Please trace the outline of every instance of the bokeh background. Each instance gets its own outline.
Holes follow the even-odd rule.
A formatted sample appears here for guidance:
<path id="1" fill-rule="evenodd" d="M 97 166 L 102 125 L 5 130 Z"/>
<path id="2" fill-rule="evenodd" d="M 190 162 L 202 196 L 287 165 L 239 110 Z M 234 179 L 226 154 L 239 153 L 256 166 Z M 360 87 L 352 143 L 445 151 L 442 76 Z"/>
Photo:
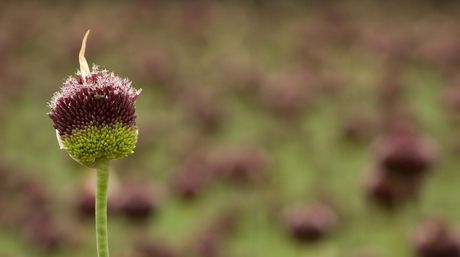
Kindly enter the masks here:
<path id="1" fill-rule="evenodd" d="M 58 146 L 47 103 L 68 76 L 74 76 L 78 67 L 78 54 L 84 34 L 90 28 L 86 54 L 87 60 L 131 80 L 134 87 L 143 90 L 136 103 L 139 139 L 134 155 L 111 163 L 108 227 L 111 257 L 154 257 L 193 256 L 218 257 L 361 256 L 460 256 L 460 244 L 456 232 L 460 225 L 459 183 L 460 149 L 458 116 L 460 111 L 460 5 L 454 1 L 411 0 L 407 1 L 263 1 L 139 1 L 0 1 L 0 256 L 96 256 L 94 222 L 92 217 L 95 172 L 76 163 Z"/>

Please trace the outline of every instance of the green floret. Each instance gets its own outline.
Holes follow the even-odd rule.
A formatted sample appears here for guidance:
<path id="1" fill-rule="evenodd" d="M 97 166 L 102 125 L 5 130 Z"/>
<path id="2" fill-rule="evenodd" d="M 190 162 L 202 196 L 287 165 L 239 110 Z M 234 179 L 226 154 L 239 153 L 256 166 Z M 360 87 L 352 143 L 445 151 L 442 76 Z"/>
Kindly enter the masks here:
<path id="1" fill-rule="evenodd" d="M 124 126 L 120 123 L 117 123 L 111 126 L 107 125 L 103 127 L 89 126 L 84 129 L 78 129 L 72 130 L 71 136 L 65 136 L 61 138 L 61 142 L 65 149 L 73 159 L 82 164 L 91 167 L 97 157 L 105 157 L 109 159 L 119 159 L 125 157 L 129 154 L 132 154 L 136 144 L 138 134 L 136 126 Z"/>

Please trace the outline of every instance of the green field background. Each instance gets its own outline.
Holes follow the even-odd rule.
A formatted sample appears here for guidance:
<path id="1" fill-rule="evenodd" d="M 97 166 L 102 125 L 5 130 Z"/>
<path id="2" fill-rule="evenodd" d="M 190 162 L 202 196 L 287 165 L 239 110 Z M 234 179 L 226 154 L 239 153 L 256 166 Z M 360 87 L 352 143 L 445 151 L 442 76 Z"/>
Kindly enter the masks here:
<path id="1" fill-rule="evenodd" d="M 75 201 L 85 176 L 94 172 L 76 163 L 58 146 L 47 103 L 69 75 L 74 75 L 78 68 L 78 53 L 84 33 L 91 28 L 87 46 L 86 59 L 132 81 L 133 87 L 143 90 L 136 102 L 137 124 L 139 128 L 139 142 L 134 154 L 111 163 L 112 178 L 122 182 L 127 178 L 138 177 L 151 184 L 157 194 L 158 206 L 155 214 L 142 224 L 134 223 L 119 213 L 109 214 L 108 221 L 110 253 L 115 257 L 144 256 L 136 250 L 136 243 L 141 240 L 160 242 L 169 245 L 180 256 L 200 256 L 195 246 L 200 234 L 217 217 L 228 210 L 238 210 L 236 227 L 220 245 L 219 256 L 231 257 L 350 256 L 361 251 L 370 251 L 379 256 L 397 257 L 413 256 L 412 239 L 414 230 L 427 216 L 442 215 L 456 230 L 460 225 L 460 159 L 455 149 L 459 131 L 454 116 L 446 101 L 445 92 L 457 72 L 455 66 L 426 59 L 422 47 L 426 42 L 439 38 L 459 37 L 460 6 L 453 1 L 388 1 L 109 1 L 105 2 L 79 1 L 5 1 L 0 3 L 0 156 L 5 167 L 11 167 L 16 176 L 29 177 L 41 185 L 52 200 L 53 219 L 66 236 L 66 244 L 48 251 L 24 235 L 26 228 L 8 226 L 8 220 L 0 220 L 0 257 L 41 256 L 96 256 L 94 221 L 78 219 Z M 440 145 L 440 158 L 425 180 L 417 200 L 391 213 L 369 204 L 364 195 L 366 172 L 373 162 L 371 143 L 381 130 L 371 131 L 370 137 L 360 140 L 351 140 L 344 135 L 344 125 L 349 117 L 368 115 L 381 121 L 380 85 L 388 69 L 387 62 L 393 48 L 407 38 L 415 43 L 404 49 L 400 75 L 403 90 L 401 106 L 410 111 L 418 131 L 433 138 Z M 212 180 L 194 199 L 184 200 L 174 192 L 170 182 L 174 173 L 196 152 L 248 146 L 262 149 L 268 156 L 265 181 L 257 183 L 238 184 L 222 179 Z M 275 76 L 300 70 L 338 83 L 331 91 L 321 90 L 292 117 L 272 112 L 260 98 L 260 92 Z M 339 227 L 330 235 L 318 242 L 303 244 L 293 239 L 283 224 L 283 211 L 291 205 L 310 203 L 324 197 L 330 199 L 340 215 Z M 0 213 L 13 215 L 28 203 L 19 192 L 0 192 Z M 196 102 L 217 111 L 218 127 L 207 130 L 192 109 Z M 323 22 L 331 22 L 327 14 L 345 15 L 334 26 L 340 33 L 322 31 Z M 256 77 L 259 88 L 241 88 L 241 81 L 252 75 Z M 153 54 L 156 67 L 160 75 L 152 74 L 145 57 Z M 319 32 L 308 33 L 316 25 Z"/>

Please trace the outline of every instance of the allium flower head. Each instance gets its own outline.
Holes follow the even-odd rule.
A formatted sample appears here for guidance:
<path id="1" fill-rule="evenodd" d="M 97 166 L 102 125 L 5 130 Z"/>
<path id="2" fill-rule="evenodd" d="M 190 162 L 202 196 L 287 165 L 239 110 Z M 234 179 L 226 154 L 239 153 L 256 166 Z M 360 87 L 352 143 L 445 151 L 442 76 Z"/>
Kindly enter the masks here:
<path id="1" fill-rule="evenodd" d="M 95 158 L 102 157 L 110 159 L 118 159 L 133 153 L 137 139 L 138 131 L 135 120 L 136 119 L 134 103 L 141 91 L 133 89 L 130 82 L 127 78 L 123 79 L 104 69 L 99 71 L 98 66 L 94 65 L 91 72 L 86 72 L 80 57 L 81 72 L 77 72 L 77 77 L 69 77 L 65 82 L 60 91 L 55 93 L 49 105 L 51 110 L 48 114 L 54 123 L 60 147 L 66 150 L 73 159 L 86 166 L 94 166 Z M 82 48 L 83 54 L 86 36 Z M 86 60 L 82 58 L 87 67 Z"/>

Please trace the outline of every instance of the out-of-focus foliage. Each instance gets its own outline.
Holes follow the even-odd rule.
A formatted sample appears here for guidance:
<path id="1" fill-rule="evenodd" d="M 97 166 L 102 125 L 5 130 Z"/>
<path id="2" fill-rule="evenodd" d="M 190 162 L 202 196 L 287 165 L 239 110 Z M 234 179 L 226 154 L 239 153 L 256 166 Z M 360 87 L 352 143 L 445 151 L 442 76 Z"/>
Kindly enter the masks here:
<path id="1" fill-rule="evenodd" d="M 433 256 L 441 245 L 458 256 L 459 242 L 455 232 L 460 224 L 459 182 L 460 40 L 460 5 L 452 1 L 410 0 L 406 1 L 140 1 L 75 1 L 1 1 L 0 10 L 0 256 L 95 256 L 94 212 L 94 172 L 75 163 L 58 145 L 46 104 L 69 75 L 74 75 L 78 67 L 78 54 L 84 33 L 91 28 L 85 59 L 133 81 L 133 87 L 144 89 L 136 103 L 139 141 L 133 155 L 112 163 L 109 191 L 109 248 L 113 257 L 140 256 L 270 257 L 307 256 Z"/>

